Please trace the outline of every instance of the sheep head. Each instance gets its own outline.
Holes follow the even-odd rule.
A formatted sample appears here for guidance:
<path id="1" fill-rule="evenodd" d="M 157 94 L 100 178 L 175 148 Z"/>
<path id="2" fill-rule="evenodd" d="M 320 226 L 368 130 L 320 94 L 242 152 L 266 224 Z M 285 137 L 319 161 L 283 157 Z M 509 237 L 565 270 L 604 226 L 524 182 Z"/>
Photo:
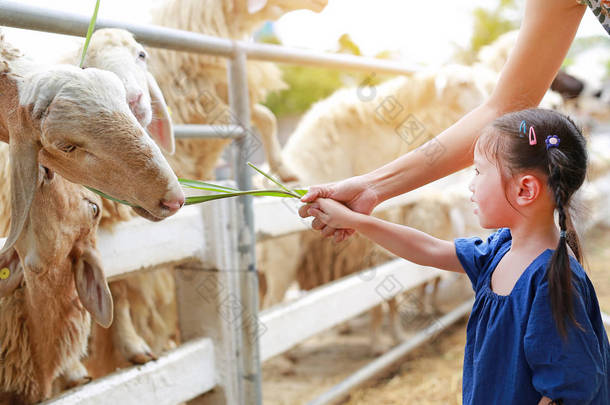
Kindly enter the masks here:
<path id="1" fill-rule="evenodd" d="M 436 95 L 438 99 L 443 100 L 443 104 L 454 108 L 465 113 L 475 108 L 484 102 L 489 96 L 493 90 L 496 79 L 496 73 L 482 66 L 473 67 L 451 64 L 441 68 L 435 75 L 435 81 Z"/>
<path id="2" fill-rule="evenodd" d="M 80 69 L 73 66 L 59 65 L 52 68 L 27 75 L 18 81 L 19 93 L 19 105 L 8 120 L 8 130 L 10 134 L 11 177 L 12 194 L 11 199 L 12 218 L 9 236 L 4 248 L 3 253 L 17 241 L 28 213 L 35 190 L 39 163 L 73 182 L 89 186 L 134 205 L 137 213 L 151 220 L 160 220 L 174 214 L 184 203 L 184 195 L 175 176 L 158 147 L 148 136 L 129 109 L 126 99 L 124 86 L 115 74 L 97 69 Z"/>
<path id="3" fill-rule="evenodd" d="M 174 136 L 167 106 L 160 89 L 154 78 L 147 70 L 147 64 L 148 54 L 140 44 L 136 42 L 131 33 L 125 30 L 108 28 L 95 31 L 92 35 L 84 62 L 83 67 L 93 67 L 110 71 L 116 74 L 122 81 L 126 90 L 126 98 L 132 112 L 140 123 L 157 143 L 166 153 L 173 154 L 175 147 Z"/>
<path id="4" fill-rule="evenodd" d="M 72 278 L 81 302 L 96 322 L 105 327 L 111 326 L 113 312 L 113 306 L 111 294 L 99 258 L 99 254 L 96 247 L 96 233 L 101 216 L 101 197 L 81 186 L 67 181 L 43 166 L 39 166 L 35 193 L 30 211 L 21 237 L 15 246 L 23 267 L 23 276 L 32 293 L 51 288 L 56 295 L 63 294 L 63 290 L 55 292 L 55 288 L 70 290 L 73 283 L 66 281 Z"/>

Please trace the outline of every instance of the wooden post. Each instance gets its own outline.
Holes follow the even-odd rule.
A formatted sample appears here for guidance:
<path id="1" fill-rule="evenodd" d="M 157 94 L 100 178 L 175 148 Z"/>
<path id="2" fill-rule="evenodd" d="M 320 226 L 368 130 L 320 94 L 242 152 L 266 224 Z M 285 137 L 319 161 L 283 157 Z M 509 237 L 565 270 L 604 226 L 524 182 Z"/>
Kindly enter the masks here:
<path id="1" fill-rule="evenodd" d="M 215 353 L 217 386 L 213 391 L 192 401 L 193 404 L 225 405 L 241 403 L 241 374 L 238 360 L 241 334 L 236 332 L 241 328 L 242 319 L 245 315 L 239 294 L 239 277 L 237 261 L 237 226 L 236 203 L 234 199 L 222 199 L 201 205 L 206 244 L 201 261 L 181 265 L 177 268 L 176 279 L 179 320 L 181 335 L 184 341 L 203 336 L 213 339 Z"/>

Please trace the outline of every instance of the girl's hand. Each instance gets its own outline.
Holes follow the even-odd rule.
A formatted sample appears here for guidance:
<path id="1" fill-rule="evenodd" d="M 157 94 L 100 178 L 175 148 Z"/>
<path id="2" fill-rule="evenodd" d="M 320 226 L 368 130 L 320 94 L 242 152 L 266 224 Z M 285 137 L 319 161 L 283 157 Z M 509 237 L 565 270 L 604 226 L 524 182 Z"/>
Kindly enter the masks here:
<path id="1" fill-rule="evenodd" d="M 308 193 L 301 198 L 301 202 L 310 203 L 321 198 L 330 198 L 343 203 L 353 211 L 369 215 L 377 204 L 380 202 L 379 197 L 370 184 L 361 176 L 357 176 L 337 182 L 323 185 L 313 186 L 309 189 Z M 316 218 L 312 224 L 312 228 L 316 230 L 320 230 L 323 236 L 327 237 L 334 234 L 335 240 L 337 242 L 343 241 L 353 234 L 356 230 L 349 228 L 338 229 L 330 225 L 324 224 L 321 220 Z M 306 204 L 299 209 L 300 216 L 304 218 L 309 216 L 308 211 L 311 204 Z"/>
<path id="2" fill-rule="evenodd" d="M 356 219 L 359 214 L 352 211 L 345 205 L 332 199 L 323 198 L 319 198 L 312 203 L 308 205 L 307 214 L 313 216 L 325 225 L 338 230 L 341 229 L 353 229 L 355 226 Z M 325 235 L 326 236 L 330 236 L 333 234 Z"/>

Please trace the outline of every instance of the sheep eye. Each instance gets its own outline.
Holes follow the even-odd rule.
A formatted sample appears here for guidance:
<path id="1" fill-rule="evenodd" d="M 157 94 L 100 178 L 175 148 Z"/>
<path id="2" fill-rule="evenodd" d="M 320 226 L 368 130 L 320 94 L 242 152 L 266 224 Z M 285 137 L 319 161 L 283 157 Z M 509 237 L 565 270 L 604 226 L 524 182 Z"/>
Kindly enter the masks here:
<path id="1" fill-rule="evenodd" d="M 146 58 L 146 53 L 144 51 L 140 51 L 138 55 L 138 58 L 141 60 L 145 60 Z"/>
<path id="2" fill-rule="evenodd" d="M 92 211 L 94 219 L 95 218 L 97 218 L 100 212 L 99 206 L 95 203 L 90 201 L 88 201 L 88 203 Z"/>
<path id="3" fill-rule="evenodd" d="M 71 144 L 65 144 L 60 147 L 60 150 L 66 153 L 70 153 L 74 151 L 76 148 L 76 146 Z"/>

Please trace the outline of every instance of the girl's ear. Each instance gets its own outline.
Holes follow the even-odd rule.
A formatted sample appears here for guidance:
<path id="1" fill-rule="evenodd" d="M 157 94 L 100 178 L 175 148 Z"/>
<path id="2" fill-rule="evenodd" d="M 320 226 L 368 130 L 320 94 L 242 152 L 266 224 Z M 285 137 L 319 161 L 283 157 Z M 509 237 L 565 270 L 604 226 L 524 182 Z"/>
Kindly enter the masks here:
<path id="1" fill-rule="evenodd" d="M 516 197 L 516 201 L 518 205 L 522 206 L 526 206 L 536 201 L 542 191 L 543 185 L 541 181 L 538 177 L 529 174 L 527 175 L 523 175 L 518 177 L 516 182 L 514 186 L 517 193 Z"/>

